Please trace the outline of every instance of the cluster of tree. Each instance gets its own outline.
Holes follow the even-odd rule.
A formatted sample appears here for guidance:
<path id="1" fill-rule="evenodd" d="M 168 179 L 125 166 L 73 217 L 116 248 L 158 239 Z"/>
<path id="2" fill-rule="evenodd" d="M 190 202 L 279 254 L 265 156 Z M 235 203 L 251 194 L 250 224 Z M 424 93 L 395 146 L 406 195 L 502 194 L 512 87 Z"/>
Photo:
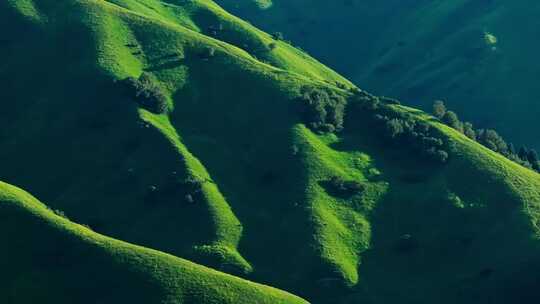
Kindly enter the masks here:
<path id="1" fill-rule="evenodd" d="M 503 155 L 509 159 L 534 170 L 540 172 L 540 164 L 537 152 L 524 146 L 517 151 L 512 143 L 507 143 L 503 137 L 498 134 L 494 129 L 475 129 L 472 123 L 468 122 L 462 122 L 456 113 L 447 109 L 443 101 L 438 100 L 433 103 L 433 115 L 447 125 L 462 133 L 471 139 L 474 140 L 488 148 Z"/>
<path id="2" fill-rule="evenodd" d="M 375 114 L 375 119 L 381 122 L 381 125 L 384 125 L 384 135 L 395 144 L 411 147 L 416 152 L 428 159 L 441 163 L 447 163 L 450 154 L 446 151 L 446 149 L 444 141 L 436 136 L 429 124 L 417 120 L 411 115 L 387 116 L 388 115 Z"/>
<path id="3" fill-rule="evenodd" d="M 346 105 L 347 101 L 344 97 L 326 89 L 311 87 L 304 87 L 296 101 L 302 118 L 305 124 L 314 131 L 321 133 L 329 133 L 342 130 Z"/>
<path id="4" fill-rule="evenodd" d="M 151 112 L 158 114 L 166 113 L 168 109 L 167 97 L 166 96 L 161 88 L 149 73 L 144 72 L 139 78 L 129 77 L 120 82 L 123 87 L 129 96 L 129 97 L 134 99 L 141 107 Z"/>
<path id="5" fill-rule="evenodd" d="M 359 194 L 363 192 L 365 188 L 363 184 L 357 181 L 353 180 L 346 180 L 338 176 L 334 176 L 324 183 L 328 192 L 334 195 L 341 197 L 348 197 Z"/>
<path id="6" fill-rule="evenodd" d="M 272 33 L 272 38 L 275 40 L 282 41 L 284 40 L 284 36 L 282 32 L 276 32 Z"/>
<path id="7" fill-rule="evenodd" d="M 391 105 L 400 103 L 397 100 L 384 97 L 377 97 L 362 91 L 354 89 L 351 103 L 352 111 L 359 110 L 370 115 L 362 115 L 375 127 L 385 140 L 386 143 L 394 146 L 403 147 L 410 149 L 425 159 L 439 163 L 446 163 L 449 158 L 449 144 L 442 139 L 439 133 L 434 130 L 428 123 L 419 120 L 409 113 L 395 109 Z"/>

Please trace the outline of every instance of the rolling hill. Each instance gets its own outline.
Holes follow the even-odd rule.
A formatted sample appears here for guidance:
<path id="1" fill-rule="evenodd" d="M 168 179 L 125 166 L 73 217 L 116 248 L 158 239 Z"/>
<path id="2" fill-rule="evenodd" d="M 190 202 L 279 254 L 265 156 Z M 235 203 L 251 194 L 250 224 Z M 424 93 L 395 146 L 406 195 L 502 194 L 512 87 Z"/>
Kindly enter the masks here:
<path id="1" fill-rule="evenodd" d="M 207 0 L 11 0 L 0 3 L 0 103 L 0 179 L 8 184 L 0 184 L 0 235 L 7 247 L 1 251 L 0 299 L 7 303 L 113 303 L 128 300 L 133 303 L 508 303 L 536 303 L 539 299 L 535 289 L 539 279 L 540 176 L 473 141 L 421 111 L 370 95 L 299 49 L 256 28 Z M 448 151 L 444 163 L 433 162 L 407 145 L 387 143 L 372 116 L 379 113 L 417 125 Z M 324 123 L 312 124 L 309 115 L 315 115 Z M 381 103 L 371 109 L 364 104 Z"/>
<path id="2" fill-rule="evenodd" d="M 58 215 L 24 191 L 2 183 L 0 187 L 0 200 L 2 240 L 8 244 L 2 251 L 2 274 L 0 278 L 3 303 L 113 303 L 118 302 L 151 303 L 307 303 L 299 298 L 263 285 L 256 284 L 156 251 L 129 244 L 99 235 L 87 228 L 76 224 Z"/>
<path id="3" fill-rule="evenodd" d="M 495 128 L 518 146 L 525 144 L 540 148 L 536 127 L 540 110 L 536 76 L 540 70 L 536 58 L 540 45 L 530 38 L 539 35 L 537 17 L 540 7 L 535 1 L 472 1 L 466 0 L 444 1 L 383 1 L 361 0 L 335 1 L 273 0 L 261 6 L 261 1 L 247 0 L 217 0 L 226 8 L 270 32 L 283 32 L 286 39 L 291 40 L 365 89 L 381 95 L 398 97 L 408 104 L 428 110 L 434 100 L 443 99 L 467 119 L 482 128 Z"/>

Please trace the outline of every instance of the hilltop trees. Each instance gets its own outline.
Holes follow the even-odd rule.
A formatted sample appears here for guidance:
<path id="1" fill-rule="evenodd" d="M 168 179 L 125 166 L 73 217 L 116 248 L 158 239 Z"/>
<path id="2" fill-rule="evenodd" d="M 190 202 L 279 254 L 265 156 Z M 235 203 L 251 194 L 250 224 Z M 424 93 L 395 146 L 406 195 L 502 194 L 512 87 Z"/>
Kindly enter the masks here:
<path id="1" fill-rule="evenodd" d="M 414 115 L 395 107 L 400 102 L 390 98 L 379 98 L 357 89 L 350 90 L 353 94 L 349 100 L 349 107 L 348 111 L 354 112 L 355 119 L 361 119 L 368 122 L 372 127 L 375 133 L 381 135 L 380 138 L 385 145 L 400 149 L 409 150 L 421 158 L 428 161 L 441 164 L 448 162 L 450 148 L 443 138 L 428 123 L 417 119 Z"/>
<path id="2" fill-rule="evenodd" d="M 352 94 L 350 98 L 350 106 L 353 107 L 352 111 L 360 110 L 360 111 L 364 110 L 373 111 L 378 109 L 381 102 L 380 98 L 374 96 L 368 93 L 357 88 L 354 87 L 349 90 Z"/>
<path id="3" fill-rule="evenodd" d="M 464 135 L 473 140 L 477 140 L 477 135 L 475 129 L 474 131 L 474 127 L 471 122 L 467 122 L 463 124 L 463 131 Z"/>
<path id="4" fill-rule="evenodd" d="M 370 121 L 387 144 L 397 147 L 406 147 L 425 159 L 438 163 L 446 163 L 450 158 L 451 144 L 446 140 L 427 123 L 416 119 L 412 114 L 400 110 L 395 107 L 400 101 L 384 97 L 377 97 L 356 88 L 349 89 L 351 94 L 347 100 L 341 95 L 326 88 L 314 87 L 304 87 L 296 101 L 302 119 L 306 125 L 314 131 L 321 133 L 339 131 L 343 129 L 345 109 L 348 103 L 348 111 L 356 112 L 355 117 L 361 117 Z M 537 152 L 523 147 L 519 152 L 493 129 L 475 129 L 473 124 L 469 122 L 462 122 L 456 113 L 447 109 L 443 101 L 438 100 L 433 103 L 433 114 L 442 122 L 473 140 L 494 151 L 522 165 L 540 172 L 540 160 Z"/>
<path id="5" fill-rule="evenodd" d="M 485 130 L 481 129 L 478 133 L 477 141 L 490 149 L 506 156 L 508 155 L 508 146 L 504 139 L 494 130 L 490 129 Z"/>
<path id="6" fill-rule="evenodd" d="M 402 134 L 405 130 L 404 123 L 400 120 L 399 120 L 395 118 L 386 121 L 386 134 L 391 138 L 395 138 Z M 384 117 L 381 118 L 384 120 Z"/>
<path id="7" fill-rule="evenodd" d="M 521 147 L 517 155 L 518 158 L 523 162 L 530 165 L 530 168 L 540 172 L 540 160 L 537 151 L 533 149 L 530 149 L 526 147 Z"/>
<path id="8" fill-rule="evenodd" d="M 462 132 L 463 130 L 463 126 L 456 113 L 452 111 L 446 111 L 446 113 L 442 116 L 441 120 L 447 125 L 457 130 Z"/>
<path id="9" fill-rule="evenodd" d="M 531 149 L 527 155 L 527 157 L 528 161 L 532 164 L 538 163 L 539 159 L 538 158 L 538 154 L 536 150 L 532 149 Z"/>
<path id="10" fill-rule="evenodd" d="M 442 119 L 444 115 L 445 115 L 447 110 L 445 105 L 443 101 L 439 100 L 436 100 L 433 105 L 433 115 L 439 119 Z"/>
<path id="11" fill-rule="evenodd" d="M 386 115 L 377 114 L 375 118 L 377 121 L 384 122 L 385 130 L 384 135 L 389 139 L 391 143 L 399 146 L 410 147 L 414 151 L 426 159 L 439 163 L 446 163 L 449 158 L 449 154 L 446 150 L 444 141 L 435 134 L 432 129 L 427 123 L 418 121 L 408 114 L 400 113 L 396 118 L 388 115 L 393 115 L 391 112 Z"/>
<path id="12" fill-rule="evenodd" d="M 324 133 L 338 131 L 342 130 L 343 124 L 346 101 L 345 97 L 321 88 L 306 87 L 301 90 L 301 94 L 296 100 L 299 107 L 299 111 L 306 125 L 315 131 Z"/>
<path id="13" fill-rule="evenodd" d="M 409 151 L 423 160 L 439 164 L 445 163 L 449 160 L 451 147 L 430 124 L 419 119 L 414 115 L 397 107 L 401 103 L 397 100 L 385 97 L 377 97 L 356 88 L 350 88 L 351 95 L 348 100 L 347 112 L 353 113 L 347 116 L 355 118 L 350 122 L 361 120 L 369 125 L 370 131 L 380 139 L 382 144 L 390 146 L 394 149 Z"/>
<path id="14" fill-rule="evenodd" d="M 282 32 L 273 32 L 275 33 L 271 33 L 273 34 L 271 35 L 274 40 L 276 40 L 280 41 L 284 40 L 284 36 Z"/>
<path id="15" fill-rule="evenodd" d="M 533 149 L 529 149 L 526 147 L 522 147 L 517 153 L 512 143 L 508 144 L 503 137 L 498 134 L 494 129 L 483 129 L 475 130 L 473 124 L 469 122 L 464 123 L 460 121 L 458 115 L 452 111 L 448 111 L 443 101 L 438 100 L 433 103 L 433 115 L 439 119 L 444 123 L 462 133 L 469 138 L 476 141 L 486 147 L 501 154 L 509 159 L 534 170 L 540 172 L 540 161 L 537 152 Z"/>

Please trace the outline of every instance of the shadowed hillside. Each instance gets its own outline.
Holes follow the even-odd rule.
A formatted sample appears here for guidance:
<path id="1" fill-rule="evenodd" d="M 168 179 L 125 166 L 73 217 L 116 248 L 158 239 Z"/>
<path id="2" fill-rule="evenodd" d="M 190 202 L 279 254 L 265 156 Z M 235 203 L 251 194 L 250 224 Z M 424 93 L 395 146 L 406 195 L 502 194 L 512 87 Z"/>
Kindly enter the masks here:
<path id="1" fill-rule="evenodd" d="M 498 0 L 480 1 L 405 1 L 391 0 L 383 1 L 361 0 L 336 1 L 272 0 L 272 6 L 257 6 L 254 0 L 219 0 L 218 2 L 238 15 L 271 32 L 283 32 L 285 39 L 291 40 L 362 87 L 378 94 L 398 97 L 408 104 L 428 110 L 433 100 L 442 99 L 463 114 L 465 119 L 473 122 L 483 128 L 496 128 L 517 145 L 532 144 L 538 149 L 540 145 L 536 125 L 540 110 L 536 76 L 540 70 L 536 59 L 540 46 L 532 37 L 538 36 L 538 27 L 537 17 L 540 7 L 537 2 L 524 0 L 511 2 Z"/>

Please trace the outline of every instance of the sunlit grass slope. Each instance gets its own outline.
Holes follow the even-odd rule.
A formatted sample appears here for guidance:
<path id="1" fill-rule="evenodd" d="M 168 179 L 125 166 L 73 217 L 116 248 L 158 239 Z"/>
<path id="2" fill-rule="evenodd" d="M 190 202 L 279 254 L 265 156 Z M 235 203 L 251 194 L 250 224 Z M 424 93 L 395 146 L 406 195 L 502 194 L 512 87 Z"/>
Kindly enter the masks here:
<path id="1" fill-rule="evenodd" d="M 133 245 L 106 237 L 55 214 L 43 204 L 22 190 L 0 182 L 0 238 L 9 245 L 4 247 L 0 253 L 2 272 L 0 278 L 2 303 L 119 303 L 245 303 L 308 303 L 299 298 L 276 289 L 246 281 L 157 251 Z"/>
<path id="2" fill-rule="evenodd" d="M 2 78 L 10 89 L 3 92 L 3 100 L 14 100 L 5 106 L 4 155 L 17 153 L 21 159 L 27 157 L 26 170 L 14 163 L 7 165 L 3 177 L 24 184 L 76 219 L 120 238 L 155 247 L 169 252 L 213 260 L 216 266 L 231 267 L 241 273 L 251 272 L 251 267 L 236 250 L 242 231 L 242 226 L 205 168 L 187 149 L 169 120 L 140 110 L 118 92 L 113 81 L 148 71 L 156 76 L 165 90 L 174 96 L 182 91 L 198 94 L 197 90 L 208 91 L 215 98 L 222 98 L 230 85 L 235 96 L 243 88 L 261 101 L 272 99 L 265 91 L 276 90 L 277 80 L 292 83 L 283 87 L 293 90 L 310 78 L 331 83 L 347 81 L 306 55 L 281 41 L 274 50 L 261 51 L 269 64 L 258 61 L 254 56 L 239 48 L 244 47 L 254 52 L 272 41 L 270 36 L 229 15 L 210 1 L 184 2 L 180 5 L 155 1 L 8 1 L 2 8 L 5 36 L 2 52 L 9 59 L 4 63 Z M 180 198 L 174 192 L 152 209 L 148 205 L 149 189 L 174 187 L 174 180 L 192 179 L 204 181 L 201 198 L 203 202 L 185 211 Z M 203 35 L 211 26 L 222 27 L 220 34 L 225 36 L 222 41 Z M 211 63 L 201 59 L 199 54 L 209 48 L 215 49 L 217 54 Z M 216 84 L 203 78 L 216 73 Z M 179 98 L 170 106 L 183 108 Z M 199 73 L 202 83 L 188 84 L 197 81 Z M 38 172 L 26 175 L 23 170 Z M 26 86 L 33 82 L 33 90 Z M 281 68 L 292 71 L 286 74 Z"/>
<path id="3" fill-rule="evenodd" d="M 2 83 L 0 121 L 0 179 L 19 186 L 40 198 L 49 208 L 63 211 L 73 222 L 89 225 L 97 233 L 164 253 L 149 253 L 182 264 L 175 256 L 294 293 L 313 303 L 507 303 L 511 297 L 521 296 L 525 304 L 536 299 L 530 288 L 537 281 L 539 175 L 524 169 L 433 121 L 445 137 L 457 144 L 447 166 L 433 166 L 400 149 L 384 147 L 364 116 L 347 116 L 344 133 L 319 135 L 303 125 L 296 112 L 294 101 L 303 87 L 316 87 L 348 97 L 349 82 L 299 50 L 273 38 L 229 14 L 210 1 L 119 0 L 115 1 L 68 0 L 12 1 L 0 3 L 0 79 Z M 20 227 L 49 224 L 17 237 L 21 241 L 9 249 L 12 256 L 30 246 L 35 232 L 44 235 L 39 239 L 63 242 L 55 248 L 70 248 L 71 241 L 92 251 L 84 256 L 83 273 L 97 269 L 136 292 L 136 299 L 184 299 L 184 303 L 229 303 L 219 297 L 244 303 L 219 285 L 188 285 L 196 291 L 176 294 L 179 280 L 197 281 L 197 268 L 211 280 L 243 282 L 196 266 L 182 279 L 160 279 L 161 271 L 147 273 L 146 261 L 134 267 L 131 258 L 143 249 L 101 237 L 38 208 L 41 220 L 34 223 L 36 208 L 8 207 L 29 220 Z M 137 106 L 119 87 L 118 81 L 144 73 L 151 76 L 166 94 L 169 112 L 157 115 Z M 349 197 L 338 196 L 327 188 L 327 181 L 335 177 L 361 182 L 363 191 Z M 48 290 L 48 283 L 63 282 L 78 270 L 50 268 L 39 273 L 40 278 L 50 273 L 54 278 L 33 286 Z M 271 289 L 266 300 L 300 301 Z M 1 276 L 8 286 L 32 286 L 9 276 Z M 419 111 L 398 107 L 425 121 L 431 118 Z M 402 241 L 415 243 L 414 250 L 400 251 Z M 26 258 L 10 266 L 32 268 Z M 149 280 L 154 289 L 140 290 Z M 24 229 L 5 221 L 9 229 Z M 36 256 L 31 263 L 42 263 L 44 259 Z M 112 254 L 117 244 L 123 253 Z M 193 294 L 209 297 L 181 298 Z M 183 274 L 180 266 L 171 273 Z M 195 194 L 189 186 L 199 185 Z M 21 271 L 23 279 L 32 278 Z"/>

